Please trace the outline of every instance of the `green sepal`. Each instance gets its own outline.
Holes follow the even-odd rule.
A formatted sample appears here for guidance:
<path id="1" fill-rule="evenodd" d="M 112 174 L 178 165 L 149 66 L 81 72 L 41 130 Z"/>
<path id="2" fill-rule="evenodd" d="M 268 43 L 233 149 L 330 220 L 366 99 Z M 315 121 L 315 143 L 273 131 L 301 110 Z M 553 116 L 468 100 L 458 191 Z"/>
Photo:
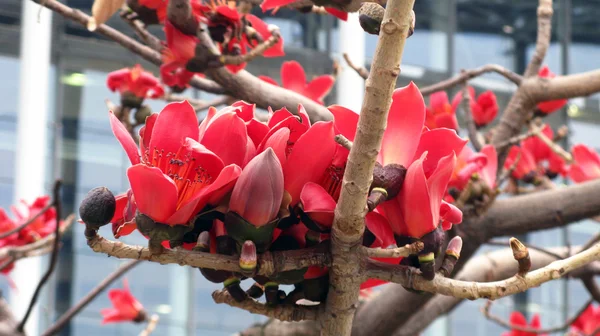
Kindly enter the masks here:
<path id="1" fill-rule="evenodd" d="M 272 243 L 274 228 L 275 229 L 279 220 L 277 219 L 265 225 L 258 227 L 253 225 L 232 211 L 226 213 L 224 223 L 228 235 L 235 239 L 239 248 L 247 240 L 253 241 L 257 249 L 257 253 L 264 253 Z"/>

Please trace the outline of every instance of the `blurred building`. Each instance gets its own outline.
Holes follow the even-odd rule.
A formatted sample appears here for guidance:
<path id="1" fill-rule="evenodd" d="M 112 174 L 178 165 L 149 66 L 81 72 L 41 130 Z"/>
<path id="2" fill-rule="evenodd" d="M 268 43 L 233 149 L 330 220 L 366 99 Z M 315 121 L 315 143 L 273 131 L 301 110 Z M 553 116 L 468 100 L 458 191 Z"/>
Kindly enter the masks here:
<path id="1" fill-rule="evenodd" d="M 157 75 L 157 69 L 124 49 L 57 15 L 53 15 L 48 118 L 48 140 L 38 139 L 39 145 L 47 148 L 46 191 L 50 188 L 54 176 L 62 175 L 65 183 L 64 200 L 68 212 L 76 211 L 81 198 L 93 187 L 104 185 L 117 193 L 126 190 L 128 183 L 124 172 L 130 162 L 109 129 L 105 99 L 119 100 L 104 84 L 107 72 L 139 62 Z M 536 33 L 536 0 L 513 1 L 503 0 L 420 0 L 415 3 L 417 22 L 416 33 L 407 41 L 399 86 L 411 80 L 422 86 L 450 77 L 462 70 L 495 63 L 521 73 L 533 51 Z M 203 279 L 197 270 L 147 263 L 139 266 L 128 275 L 133 292 L 148 309 L 162 315 L 156 335 L 229 335 L 264 319 L 231 307 L 213 304 L 210 293 L 220 287 Z M 15 162 L 21 153 L 16 144 L 19 86 L 16 82 L 22 69 L 19 55 L 22 0 L 1 0 L 0 5 L 0 112 L 0 206 L 5 208 L 12 203 L 15 189 Z M 281 62 L 288 59 L 298 60 L 307 70 L 309 76 L 332 72 L 334 59 L 340 62 L 343 71 L 349 71 L 340 56 L 339 23 L 331 16 L 306 15 L 290 10 L 282 10 L 266 21 L 279 26 L 285 40 L 287 57 L 280 59 L 256 59 L 248 67 L 255 75 L 268 75 L 277 79 Z M 568 74 L 600 68 L 600 25 L 595 14 L 600 5 L 599 0 L 556 0 L 552 42 L 545 61 L 556 74 Z M 64 241 L 59 267 L 40 311 L 39 320 L 41 330 L 96 285 L 109 271 L 117 267 L 121 261 L 93 253 L 84 242 L 82 226 L 76 224 Z M 529 313 L 541 313 L 543 326 L 555 326 L 576 310 L 588 296 L 578 282 L 562 280 L 550 283 L 517 296 L 501 300 L 495 307 L 496 313 L 506 317 L 513 308 Z M 600 130 L 600 94 L 589 97 L 571 100 L 567 107 L 550 118 L 553 125 L 569 124 L 571 130 L 570 143 L 583 142 L 600 149 L 600 138 L 594 135 Z M 486 320 L 478 313 L 483 301 L 463 303 L 447 317 L 441 318 L 427 330 L 426 335 L 499 335 L 503 330 Z M 131 335 L 141 328 L 129 324 L 101 326 L 100 309 L 111 306 L 104 294 L 77 316 L 61 335 Z M 544 246 L 564 245 L 567 241 L 574 245 L 581 244 L 596 231 L 593 224 L 582 222 L 569 228 L 533 233 L 526 238 L 529 242 Z M 500 106 L 504 106 L 514 87 L 501 76 L 490 74 L 471 81 L 477 90 L 492 89 L 498 94 Z M 365 58 L 368 64 L 375 50 L 376 37 L 368 35 L 363 55 L 355 55 L 356 59 Z M 93 0 L 64 0 L 65 4 L 89 12 Z M 116 16 L 108 23 L 132 37 L 134 32 Z M 129 243 L 144 244 L 145 239 L 135 234 L 122 239 Z M 209 100 L 210 95 L 189 90 L 186 95 Z M 0 287 L 5 293 L 9 291 L 8 282 L 0 278 Z M 156 111 L 165 103 L 148 101 Z M 336 103 L 334 91 L 327 102 Z M 100 232 L 109 237 L 109 229 Z M 491 249 L 482 247 L 481 254 Z"/>

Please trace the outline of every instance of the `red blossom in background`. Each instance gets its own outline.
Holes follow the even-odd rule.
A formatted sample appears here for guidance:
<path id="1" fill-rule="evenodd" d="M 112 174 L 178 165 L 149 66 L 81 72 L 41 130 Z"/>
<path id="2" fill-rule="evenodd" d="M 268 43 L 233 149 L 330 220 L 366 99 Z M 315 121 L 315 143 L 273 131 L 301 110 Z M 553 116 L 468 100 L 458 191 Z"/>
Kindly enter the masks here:
<path id="1" fill-rule="evenodd" d="M 524 327 L 529 327 L 535 329 L 540 329 L 541 325 L 540 324 L 540 318 L 538 314 L 533 315 L 532 319 L 530 324 L 528 325 L 527 321 L 521 312 L 514 312 L 511 314 L 510 321 L 511 325 L 515 326 Z M 503 333 L 502 336 L 547 336 L 547 334 L 541 334 L 516 330 L 512 330 L 509 332 Z"/>
<path id="2" fill-rule="evenodd" d="M 576 336 L 582 335 L 580 336 L 592 335 L 600 326 L 600 306 L 595 306 L 591 303 L 587 308 L 571 325 L 571 335 Z"/>
<path id="3" fill-rule="evenodd" d="M 148 97 L 153 98 L 158 98 L 164 95 L 164 91 L 158 79 L 148 72 L 144 71 L 141 65 L 137 64 L 132 68 L 125 68 L 112 72 L 107 75 L 107 85 L 110 90 L 119 92 L 120 94 L 129 93 L 139 98 L 144 98 Z"/>
<path id="4" fill-rule="evenodd" d="M 481 179 L 491 188 L 495 188 L 497 168 L 497 153 L 495 147 L 491 145 L 485 145 L 479 153 L 474 152 L 467 146 L 465 146 L 457 158 L 457 163 L 453 172 L 449 186 L 450 186 L 462 191 L 473 174 L 478 174 Z"/>
<path id="5" fill-rule="evenodd" d="M 542 102 L 537 104 L 537 109 L 545 114 L 549 114 L 556 111 L 560 109 L 567 104 L 568 100 L 566 99 L 561 99 L 557 100 L 554 100 Z M 544 78 L 554 78 L 556 75 L 552 72 L 550 70 L 548 66 L 544 66 L 538 71 L 538 76 Z"/>
<path id="6" fill-rule="evenodd" d="M 188 35 L 183 33 L 173 26 L 167 19 L 164 24 L 164 28 L 166 39 L 166 47 L 163 51 L 163 63 L 160 68 L 160 72 L 162 80 L 167 86 L 175 86 L 183 88 L 187 87 L 189 82 L 194 74 L 185 68 L 187 62 L 194 57 L 196 45 L 199 42 L 195 36 Z"/>
<path id="7" fill-rule="evenodd" d="M 509 169 L 515 164 L 515 168 L 512 173 L 512 177 L 516 179 L 521 180 L 528 183 L 532 183 L 536 180 L 537 172 L 537 165 L 535 159 L 533 155 L 527 148 L 516 146 L 512 146 L 505 161 L 504 169 Z"/>
<path id="8" fill-rule="evenodd" d="M 165 19 L 167 14 L 167 10 L 168 0 L 138 0 L 138 4 L 145 7 L 155 10 L 156 12 L 157 17 L 160 23 L 163 23 Z"/>
<path id="9" fill-rule="evenodd" d="M 568 169 L 568 175 L 574 182 L 579 183 L 595 179 L 600 178 L 600 156 L 591 148 L 582 144 L 577 144 L 572 147 L 572 153 L 574 162 Z"/>
<path id="10" fill-rule="evenodd" d="M 538 167 L 538 171 L 543 174 L 546 174 L 552 177 L 558 174 L 565 177 L 567 173 L 566 163 L 564 159 L 553 151 L 546 143 L 536 136 L 532 136 L 522 141 L 522 147 L 528 150 L 532 155 Z M 544 125 L 542 129 L 542 134 L 544 135 L 549 139 L 553 139 L 554 135 L 553 130 L 548 125 Z"/>
<path id="11" fill-rule="evenodd" d="M 145 320 L 146 316 L 142 305 L 130 292 L 127 280 L 124 280 L 124 285 L 123 289 L 113 289 L 109 291 L 108 295 L 113 307 L 100 310 L 103 317 L 102 324 L 122 322 L 141 322 Z"/>
<path id="12" fill-rule="evenodd" d="M 475 98 L 475 91 L 473 87 L 469 87 L 468 89 L 470 97 L 470 107 L 473 119 L 473 120 L 478 127 L 482 127 L 492 122 L 497 115 L 499 107 L 498 106 L 495 94 L 491 91 L 485 91 Z M 452 109 L 456 110 L 461 103 L 462 99 L 462 90 L 455 95 L 452 101 Z"/>
<path id="13" fill-rule="evenodd" d="M 240 167 L 234 164 L 226 166 L 218 156 L 199 143 L 198 121 L 194 110 L 188 102 L 168 104 L 159 114 L 154 114 L 147 118 L 145 126 L 140 129 L 140 151 L 125 128 L 111 112 L 110 121 L 113 132 L 125 150 L 132 164 L 127 173 L 138 210 L 157 222 L 172 225 L 185 224 L 207 204 L 215 204 L 232 189 L 241 171 Z M 224 135 L 227 129 L 222 129 Z"/>
<path id="14" fill-rule="evenodd" d="M 296 1 L 294 0 L 266 0 L 261 3 L 260 7 L 264 12 L 268 10 L 273 9 L 274 14 L 279 8 L 290 4 Z M 347 21 L 348 13 L 344 11 L 329 7 L 325 7 L 325 10 L 330 14 L 344 21 Z"/>
<path id="15" fill-rule="evenodd" d="M 430 97 L 430 103 L 426 110 L 427 111 L 425 124 L 429 129 L 442 128 L 447 128 L 457 130 L 459 128 L 456 116 L 456 109 L 450 105 L 446 91 L 439 91 L 431 94 Z"/>
<path id="16" fill-rule="evenodd" d="M 335 82 L 334 76 L 328 75 L 323 75 L 316 77 L 309 82 L 307 82 L 305 71 L 301 64 L 295 61 L 287 61 L 282 64 L 280 75 L 281 75 L 282 86 L 287 89 L 296 92 L 321 104 L 323 104 L 323 99 L 331 90 Z M 267 76 L 259 76 L 260 79 L 274 85 L 278 86 L 278 82 Z"/>

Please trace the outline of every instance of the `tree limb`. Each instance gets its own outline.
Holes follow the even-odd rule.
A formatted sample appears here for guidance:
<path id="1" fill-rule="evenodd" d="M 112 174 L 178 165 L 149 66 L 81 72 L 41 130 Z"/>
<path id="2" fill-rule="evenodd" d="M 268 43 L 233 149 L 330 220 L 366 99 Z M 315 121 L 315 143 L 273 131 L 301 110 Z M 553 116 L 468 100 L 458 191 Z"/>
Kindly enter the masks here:
<path id="1" fill-rule="evenodd" d="M 421 251 L 424 247 L 423 242 L 417 240 L 417 242 L 400 247 L 391 249 L 371 248 L 363 247 L 366 256 L 370 257 L 381 258 L 391 258 L 406 257 L 410 255 L 414 255 Z"/>
<path id="2" fill-rule="evenodd" d="M 534 54 L 525 71 L 524 77 L 532 77 L 537 75 L 545 58 L 551 39 L 551 34 L 553 10 L 553 0 L 539 0 L 537 11 L 537 31 L 536 46 Z"/>
<path id="3" fill-rule="evenodd" d="M 359 292 L 362 254 L 360 249 L 364 227 L 364 219 L 367 209 L 366 202 L 372 179 L 373 171 L 387 121 L 387 116 L 391 103 L 391 98 L 399 73 L 403 50 L 410 26 L 411 16 L 414 0 L 390 0 L 387 4 L 369 77 L 366 82 L 365 95 L 360 115 L 355 139 L 349 155 L 342 183 L 342 190 L 336 207 L 331 237 L 332 266 L 329 273 L 330 283 L 325 310 L 320 321 L 323 336 L 341 336 L 350 335 Z"/>
<path id="4" fill-rule="evenodd" d="M 356 71 L 359 76 L 366 80 L 369 76 L 369 72 L 365 67 L 356 65 L 354 64 L 347 53 L 344 53 L 343 56 L 344 60 L 345 60 L 349 67 Z"/>
<path id="5" fill-rule="evenodd" d="M 473 146 L 476 151 L 480 151 L 483 146 L 479 138 L 479 136 L 472 113 L 471 109 L 470 104 L 471 97 L 468 90 L 468 83 L 466 80 L 462 92 L 462 97 L 461 106 L 463 110 L 465 116 L 465 120 L 467 125 L 468 133 L 469 138 Z"/>
<path id="6" fill-rule="evenodd" d="M 93 251 L 122 259 L 129 259 L 146 260 L 163 264 L 176 264 L 202 268 L 206 268 L 236 272 L 245 273 L 239 266 L 239 256 L 231 256 L 184 250 L 170 250 L 166 249 L 160 254 L 152 254 L 147 247 L 127 245 L 119 241 L 111 241 L 96 234 L 93 238 L 88 238 L 88 245 Z M 269 276 L 285 271 L 301 269 L 311 266 L 327 266 L 331 263 L 327 243 L 322 243 L 313 247 L 299 250 L 266 252 L 260 255 L 258 259 L 257 275 Z"/>
<path id="7" fill-rule="evenodd" d="M 489 64 L 478 68 L 460 71 L 461 73 L 453 77 L 432 85 L 423 87 L 420 90 L 424 96 L 435 92 L 449 89 L 457 85 L 465 83 L 469 80 L 482 75 L 486 73 L 493 72 L 500 74 L 515 84 L 520 85 L 523 77 L 497 64 Z"/>

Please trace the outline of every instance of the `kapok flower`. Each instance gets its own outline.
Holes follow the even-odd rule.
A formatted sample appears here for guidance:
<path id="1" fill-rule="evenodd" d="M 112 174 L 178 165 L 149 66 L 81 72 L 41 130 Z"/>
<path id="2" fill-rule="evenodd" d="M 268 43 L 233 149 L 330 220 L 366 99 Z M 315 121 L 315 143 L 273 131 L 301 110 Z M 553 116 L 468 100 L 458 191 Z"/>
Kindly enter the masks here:
<path id="1" fill-rule="evenodd" d="M 265 151 L 253 158 L 243 170 L 232 192 L 229 204 L 230 211 L 233 211 L 250 223 L 258 227 L 268 224 L 276 218 L 282 202 L 284 190 L 283 188 L 284 178 L 281 165 L 274 151 L 270 147 Z"/>
<path id="2" fill-rule="evenodd" d="M 167 10 L 168 0 L 138 0 L 138 4 L 147 8 L 155 10 L 157 18 L 159 22 L 159 23 L 163 23 L 165 19 L 167 14 Z"/>
<path id="3" fill-rule="evenodd" d="M 515 179 L 521 180 L 527 183 L 534 183 L 537 179 L 537 167 L 534 156 L 532 154 L 528 149 L 522 147 L 516 146 L 512 146 L 505 161 L 504 168 L 509 170 L 514 164 L 515 166 L 512 175 Z"/>
<path id="4" fill-rule="evenodd" d="M 162 80 L 167 86 L 176 86 L 182 88 L 187 87 L 189 81 L 195 74 L 185 69 L 187 62 L 195 56 L 195 50 L 198 40 L 195 36 L 187 35 L 175 28 L 170 21 L 165 20 L 164 28 L 166 39 L 166 47 L 163 52 L 163 63 L 160 68 L 160 72 Z"/>
<path id="5" fill-rule="evenodd" d="M 140 151 L 125 128 L 111 112 L 110 121 L 113 132 L 125 150 L 132 164 L 127 173 L 138 210 L 157 222 L 170 225 L 187 224 L 191 217 L 208 204 L 215 204 L 231 190 L 241 171 L 240 167 L 234 164 L 226 166 L 219 157 L 198 142 L 199 137 L 197 116 L 189 102 L 169 103 L 159 114 L 154 114 L 147 118 L 145 126 L 140 129 Z M 223 136 L 227 138 L 227 130 L 223 130 Z"/>
<path id="6" fill-rule="evenodd" d="M 498 106 L 495 94 L 489 90 L 482 93 L 476 98 L 475 95 L 475 91 L 473 87 L 469 87 L 470 103 L 470 107 L 473 119 L 475 123 L 478 127 L 482 127 L 488 124 L 494 120 L 498 112 Z M 462 102 L 462 90 L 454 96 L 452 103 L 452 107 L 455 111 Z"/>
<path id="7" fill-rule="evenodd" d="M 139 323 L 146 320 L 147 316 L 141 303 L 134 297 L 130 291 L 127 280 L 124 280 L 124 285 L 123 289 L 113 289 L 109 291 L 108 295 L 114 308 L 101 309 L 101 313 L 103 317 L 102 324 L 122 322 L 130 322 L 128 321 Z"/>
<path id="8" fill-rule="evenodd" d="M 282 86 L 287 89 L 296 92 L 321 104 L 323 104 L 323 99 L 331 90 L 335 82 L 334 76 L 328 75 L 321 75 L 307 82 L 305 71 L 301 64 L 296 61 L 287 61 L 282 64 L 280 75 L 281 75 Z M 279 84 L 274 80 L 267 76 L 259 76 L 260 79 L 276 86 Z"/>
<path id="9" fill-rule="evenodd" d="M 579 183 L 595 179 L 600 178 L 600 156 L 591 148 L 582 144 L 577 144 L 572 147 L 572 152 L 574 163 L 568 168 L 568 175 L 574 182 Z"/>
<path id="10" fill-rule="evenodd" d="M 485 145 L 479 153 L 473 152 L 469 147 L 465 146 L 458 157 L 456 165 L 450 181 L 449 186 L 456 188 L 460 191 L 462 191 L 474 173 L 481 177 L 491 189 L 495 188 L 495 182 L 497 170 L 497 153 L 495 147 L 490 145 Z"/>
<path id="11" fill-rule="evenodd" d="M 430 97 L 430 103 L 426 110 L 427 112 L 425 124 L 428 128 L 433 129 L 442 127 L 451 129 L 458 130 L 458 122 L 456 116 L 456 109 L 450 105 L 446 91 L 439 91 L 431 94 Z"/>
<path id="12" fill-rule="evenodd" d="M 137 64 L 132 68 L 125 68 L 109 73 L 107 77 L 107 85 L 110 90 L 119 92 L 121 94 L 129 93 L 139 98 L 144 98 L 149 97 L 155 99 L 164 95 L 164 91 L 157 78 L 152 75 L 151 73 L 144 71 L 141 65 Z"/>
<path id="13" fill-rule="evenodd" d="M 270 9 L 274 9 L 273 13 L 278 10 L 278 8 L 282 7 L 294 2 L 296 0 L 266 0 L 261 3 L 261 8 L 263 12 Z M 325 7 L 325 10 L 330 14 L 344 21 L 347 21 L 348 13 L 344 11 L 334 8 L 329 7 Z"/>
<path id="14" fill-rule="evenodd" d="M 532 136 L 522 141 L 521 146 L 529 151 L 532 155 L 538 167 L 538 171 L 551 177 L 554 177 L 559 174 L 565 176 L 567 172 L 565 160 L 559 155 L 554 152 L 546 143 L 536 136 Z M 542 133 L 549 139 L 553 139 L 554 135 L 551 127 L 544 125 L 542 131 Z"/>
<path id="15" fill-rule="evenodd" d="M 532 319 L 530 324 L 528 325 L 527 321 L 523 314 L 519 312 L 513 312 L 510 317 L 510 321 L 511 325 L 515 326 L 524 327 L 529 327 L 535 329 L 540 329 L 541 325 L 540 322 L 540 318 L 538 314 L 533 315 Z M 513 329 L 509 332 L 503 333 L 502 336 L 547 336 L 547 334 L 540 334 L 531 332 L 527 332 Z"/>
<path id="16" fill-rule="evenodd" d="M 541 102 L 537 104 L 537 109 L 545 114 L 549 114 L 556 111 L 560 109 L 567 104 L 568 100 L 566 99 L 557 99 L 559 100 L 554 100 Z M 544 66 L 538 71 L 538 76 L 544 78 L 554 78 L 556 75 L 552 72 L 550 70 L 548 66 Z"/>
<path id="17" fill-rule="evenodd" d="M 592 335 L 600 326 L 600 306 L 595 306 L 591 303 L 587 308 L 571 325 L 571 331 L 576 335 L 582 335 L 580 336 L 588 335 Z"/>
<path id="18" fill-rule="evenodd" d="M 18 239 L 24 244 L 32 243 L 54 232 L 56 225 L 56 211 L 53 207 L 47 210 L 34 221 L 22 230 L 19 233 Z M 38 197 L 33 202 L 29 204 L 22 199 L 19 204 L 10 207 L 15 217 L 15 226 L 19 226 L 27 221 L 42 211 L 50 202 L 50 197 L 46 195 Z"/>
<path id="19" fill-rule="evenodd" d="M 113 217 L 110 221 L 114 237 L 117 238 L 128 235 L 134 231 L 137 228 L 135 219 L 137 208 L 132 190 L 130 188 L 126 193 L 115 196 L 116 205 L 115 209 L 115 213 Z"/>

